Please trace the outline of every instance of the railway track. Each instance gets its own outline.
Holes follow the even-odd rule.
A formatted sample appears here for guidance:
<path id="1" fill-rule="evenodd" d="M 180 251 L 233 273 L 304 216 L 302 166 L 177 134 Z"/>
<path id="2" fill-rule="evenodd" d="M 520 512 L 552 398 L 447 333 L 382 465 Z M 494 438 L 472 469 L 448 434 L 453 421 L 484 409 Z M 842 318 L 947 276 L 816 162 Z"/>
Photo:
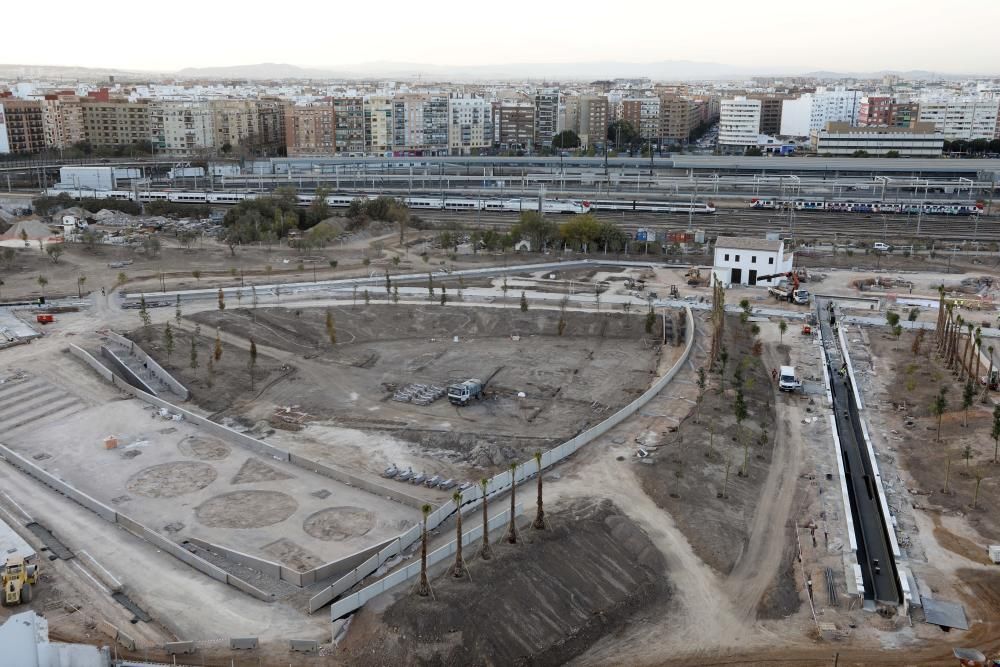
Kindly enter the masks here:
<path id="1" fill-rule="evenodd" d="M 919 240 L 928 243 L 935 241 L 1000 241 L 1000 220 L 993 218 L 976 219 L 968 217 L 924 216 L 918 221 L 917 216 L 866 216 L 858 214 L 835 214 L 816 212 L 797 213 L 791 221 L 781 212 L 724 209 L 713 215 L 696 215 L 690 220 L 692 229 L 703 230 L 709 235 L 761 235 L 766 232 L 778 232 L 801 239 L 830 238 L 901 241 Z M 437 227 L 451 227 L 491 229 L 502 232 L 508 231 L 519 220 L 515 213 L 422 211 L 417 216 L 423 221 Z M 594 214 L 601 220 L 615 222 L 625 231 L 633 234 L 641 228 L 677 231 L 688 230 L 689 220 L 688 214 L 606 211 L 598 211 Z M 555 215 L 549 217 L 558 223 L 570 219 Z"/>

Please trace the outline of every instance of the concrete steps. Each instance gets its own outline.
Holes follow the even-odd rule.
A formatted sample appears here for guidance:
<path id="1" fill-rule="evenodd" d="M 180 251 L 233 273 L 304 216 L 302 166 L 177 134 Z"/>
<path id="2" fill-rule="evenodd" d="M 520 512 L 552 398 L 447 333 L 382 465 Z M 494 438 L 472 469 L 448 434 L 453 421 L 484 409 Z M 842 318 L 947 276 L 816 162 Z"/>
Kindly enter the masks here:
<path id="1" fill-rule="evenodd" d="M 64 418 L 85 408 L 86 402 L 39 377 L 33 377 L 21 382 L 0 386 L 0 433 L 6 433 L 25 425 L 53 418 Z"/>
<path id="2" fill-rule="evenodd" d="M 40 421 L 58 417 L 60 419 L 67 417 L 80 411 L 87 406 L 73 396 L 66 396 L 63 398 L 49 403 L 26 413 L 22 413 L 8 421 L 0 422 L 0 432 L 10 432 L 23 426 L 36 423 Z"/>
<path id="3" fill-rule="evenodd" d="M 0 403 L 0 422 L 16 415 L 17 413 L 26 411 L 46 402 L 66 396 L 66 393 L 55 390 L 51 387 L 42 387 L 34 390 L 25 395 L 16 397 L 17 400 L 12 400 Z"/>

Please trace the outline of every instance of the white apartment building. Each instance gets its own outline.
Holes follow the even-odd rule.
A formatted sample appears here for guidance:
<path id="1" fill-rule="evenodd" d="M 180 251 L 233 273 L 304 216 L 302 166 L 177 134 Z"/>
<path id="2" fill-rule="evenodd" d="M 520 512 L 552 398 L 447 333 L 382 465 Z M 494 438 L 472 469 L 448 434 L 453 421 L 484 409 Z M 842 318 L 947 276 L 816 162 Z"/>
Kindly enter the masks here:
<path id="1" fill-rule="evenodd" d="M 448 138 L 450 155 L 468 155 L 478 153 L 480 149 L 492 146 L 493 136 L 491 117 L 492 107 L 490 103 L 482 98 L 462 97 L 458 97 L 449 99 L 449 127 Z"/>
<path id="2" fill-rule="evenodd" d="M 534 97 L 535 116 L 534 121 L 534 141 L 541 146 L 551 146 L 553 137 L 560 131 L 559 120 L 560 94 L 558 90 L 539 90 Z"/>
<path id="3" fill-rule="evenodd" d="M 369 153 L 377 155 L 384 154 L 392 150 L 393 130 L 393 106 L 391 98 L 379 96 L 366 99 L 364 107 L 366 135 L 366 147 Z"/>
<path id="4" fill-rule="evenodd" d="M 156 151 L 164 155 L 183 156 L 190 156 L 215 147 L 214 119 L 212 112 L 204 104 L 197 102 L 172 102 L 160 101 L 149 105 L 149 116 L 151 140 Z"/>
<path id="5" fill-rule="evenodd" d="M 922 100 L 919 102 L 918 121 L 932 123 L 946 140 L 957 140 L 992 139 L 996 136 L 1000 106 L 1000 99 L 976 97 L 952 97 Z"/>
<path id="6" fill-rule="evenodd" d="M 783 101 L 780 134 L 781 136 L 808 137 L 815 131 L 821 130 L 830 122 L 840 122 L 856 125 L 860 108 L 861 100 L 864 95 L 861 91 L 837 89 L 832 91 L 821 88 L 814 93 L 807 93 L 796 99 Z"/>
<path id="7" fill-rule="evenodd" d="M 762 104 L 760 100 L 751 99 L 741 96 L 730 99 L 721 100 L 718 144 L 720 149 L 727 152 L 743 152 L 749 147 L 757 147 L 759 140 L 759 128 Z"/>

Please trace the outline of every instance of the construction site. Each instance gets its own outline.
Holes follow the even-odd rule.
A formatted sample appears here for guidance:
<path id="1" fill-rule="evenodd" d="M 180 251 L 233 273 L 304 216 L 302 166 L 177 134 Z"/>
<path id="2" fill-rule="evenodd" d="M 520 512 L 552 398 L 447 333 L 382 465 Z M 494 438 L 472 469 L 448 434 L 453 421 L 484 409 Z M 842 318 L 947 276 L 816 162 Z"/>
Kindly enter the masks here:
<path id="1" fill-rule="evenodd" d="M 0 542 L 7 553 L 0 637 L 18 622 L 45 623 L 49 642 L 80 650 L 79 664 L 276 665 L 466 665 L 956 664 L 956 654 L 983 665 L 1000 650 L 1000 486 L 996 282 L 1000 274 L 986 254 L 889 258 L 787 243 L 792 269 L 771 287 L 730 282 L 699 243 L 677 257 L 484 252 L 456 258 L 429 235 L 388 230 L 351 235 L 308 269 L 294 248 L 170 247 L 121 268 L 119 252 L 70 242 L 57 258 L 17 246 L 0 303 L 12 344 L 0 350 Z M 40 304 L 36 273 L 45 261 L 61 282 Z M 719 239 L 717 246 L 765 247 L 755 240 Z"/>

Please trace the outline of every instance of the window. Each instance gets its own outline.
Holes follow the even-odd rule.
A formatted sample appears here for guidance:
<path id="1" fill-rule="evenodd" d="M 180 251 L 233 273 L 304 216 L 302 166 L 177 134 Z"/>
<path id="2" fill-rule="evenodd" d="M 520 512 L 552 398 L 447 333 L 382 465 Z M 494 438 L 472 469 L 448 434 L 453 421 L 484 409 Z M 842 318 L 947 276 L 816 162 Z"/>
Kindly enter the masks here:
<path id="1" fill-rule="evenodd" d="M 751 263 L 756 263 L 756 256 L 752 256 L 751 259 Z"/>
<path id="2" fill-rule="evenodd" d="M 730 256 L 727 252 L 724 256 L 724 261 L 728 261 L 730 260 Z"/>
<path id="3" fill-rule="evenodd" d="M 735 255 L 735 261 L 738 262 L 740 261 L 740 255 Z"/>
<path id="4" fill-rule="evenodd" d="M 775 264 L 774 263 L 774 257 L 769 257 L 768 259 L 768 263 L 771 265 Z"/>

